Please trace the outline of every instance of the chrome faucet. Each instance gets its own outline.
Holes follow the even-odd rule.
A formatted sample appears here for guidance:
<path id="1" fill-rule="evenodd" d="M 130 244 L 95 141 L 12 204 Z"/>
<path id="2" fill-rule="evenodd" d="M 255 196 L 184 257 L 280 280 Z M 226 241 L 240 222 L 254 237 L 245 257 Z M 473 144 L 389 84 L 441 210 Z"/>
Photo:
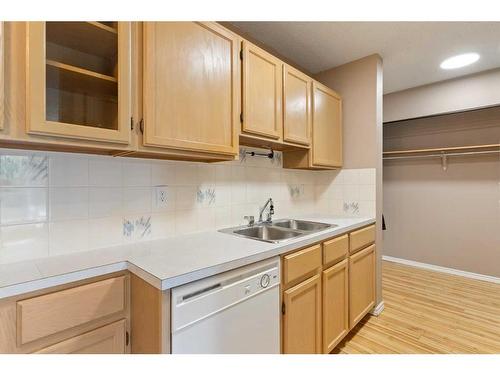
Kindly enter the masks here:
<path id="1" fill-rule="evenodd" d="M 266 202 L 265 204 L 260 211 L 259 216 L 259 222 L 263 222 L 262 215 L 263 217 L 263 213 L 268 205 L 269 205 L 269 213 L 268 211 L 266 222 L 271 222 L 272 220 L 272 216 L 274 213 L 274 207 L 272 198 L 269 198 Z"/>

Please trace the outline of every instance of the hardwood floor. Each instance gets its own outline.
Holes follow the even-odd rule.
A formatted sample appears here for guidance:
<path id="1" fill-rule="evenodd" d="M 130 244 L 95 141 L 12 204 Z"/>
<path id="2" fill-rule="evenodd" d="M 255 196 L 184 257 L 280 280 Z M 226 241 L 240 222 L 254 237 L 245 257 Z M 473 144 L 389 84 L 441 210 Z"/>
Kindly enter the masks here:
<path id="1" fill-rule="evenodd" d="M 333 353 L 359 354 L 368 353 L 392 354 L 397 353 L 500 353 L 500 285 L 421 269 L 390 262 L 383 261 L 383 294 L 385 309 L 379 317 L 369 315 L 339 344 Z"/>

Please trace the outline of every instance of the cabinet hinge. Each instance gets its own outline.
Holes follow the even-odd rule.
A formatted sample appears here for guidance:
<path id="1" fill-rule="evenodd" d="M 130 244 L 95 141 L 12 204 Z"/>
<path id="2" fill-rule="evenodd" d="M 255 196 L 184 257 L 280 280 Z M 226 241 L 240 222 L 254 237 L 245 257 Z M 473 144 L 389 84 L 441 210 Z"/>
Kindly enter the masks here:
<path id="1" fill-rule="evenodd" d="M 282 302 L 282 305 L 281 310 L 283 315 L 285 315 L 286 310 L 286 306 L 284 302 Z"/>
<path id="2" fill-rule="evenodd" d="M 241 111 L 240 116 L 240 122 L 243 123 L 243 114 Z"/>
<path id="3" fill-rule="evenodd" d="M 139 123 L 139 127 L 142 134 L 144 134 L 144 121 L 141 117 L 141 119 Z"/>
<path id="4" fill-rule="evenodd" d="M 134 130 L 134 124 L 133 117 L 131 117 L 130 122 L 130 126 L 131 130 Z"/>
<path id="5" fill-rule="evenodd" d="M 126 346 L 128 346 L 130 341 L 130 336 L 128 331 L 126 331 L 126 339 L 125 337 L 126 341 Z"/>
<path id="6" fill-rule="evenodd" d="M 243 60 L 243 49 L 241 49 L 239 55 L 240 56 L 240 60 Z"/>

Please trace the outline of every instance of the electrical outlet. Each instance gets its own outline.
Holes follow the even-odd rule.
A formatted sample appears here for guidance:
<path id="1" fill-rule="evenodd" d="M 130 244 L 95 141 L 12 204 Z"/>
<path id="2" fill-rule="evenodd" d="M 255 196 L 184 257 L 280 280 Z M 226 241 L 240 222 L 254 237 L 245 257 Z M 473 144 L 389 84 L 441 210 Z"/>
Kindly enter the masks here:
<path id="1" fill-rule="evenodd" d="M 168 204 L 168 201 L 167 186 L 158 186 L 155 188 L 156 206 L 157 209 L 166 208 Z"/>

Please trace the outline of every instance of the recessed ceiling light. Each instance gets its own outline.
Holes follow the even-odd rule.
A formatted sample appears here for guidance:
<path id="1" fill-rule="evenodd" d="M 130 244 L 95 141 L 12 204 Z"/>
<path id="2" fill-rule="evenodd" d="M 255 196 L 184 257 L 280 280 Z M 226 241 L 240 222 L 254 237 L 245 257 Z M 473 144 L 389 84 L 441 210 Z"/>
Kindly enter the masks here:
<path id="1" fill-rule="evenodd" d="M 480 56 L 478 53 L 466 53 L 451 57 L 443 61 L 440 65 L 441 68 L 447 70 L 451 69 L 455 69 L 467 66 L 474 63 L 479 60 Z"/>

